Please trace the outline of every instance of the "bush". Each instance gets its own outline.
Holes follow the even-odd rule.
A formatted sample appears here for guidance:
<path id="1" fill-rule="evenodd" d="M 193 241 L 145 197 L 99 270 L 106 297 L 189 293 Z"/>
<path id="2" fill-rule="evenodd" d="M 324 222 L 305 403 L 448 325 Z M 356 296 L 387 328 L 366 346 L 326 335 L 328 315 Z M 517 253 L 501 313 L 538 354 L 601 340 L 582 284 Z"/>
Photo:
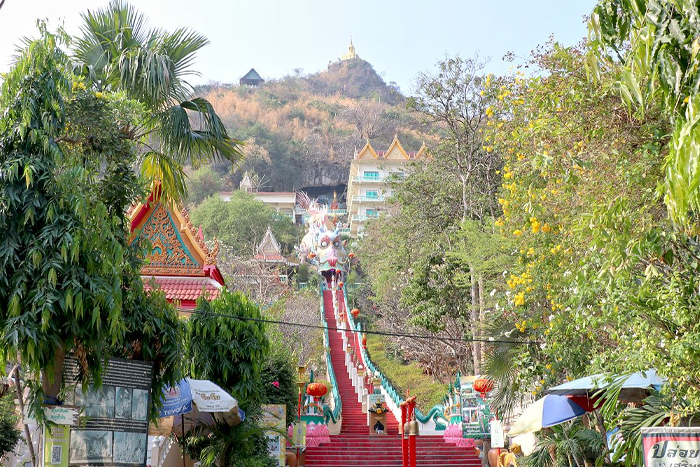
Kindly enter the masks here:
<path id="1" fill-rule="evenodd" d="M 411 396 L 415 396 L 418 407 L 424 414 L 437 404 L 441 404 L 448 389 L 447 385 L 437 382 L 423 372 L 420 366 L 415 362 L 406 364 L 389 358 L 385 352 L 386 346 L 383 336 L 367 334 L 367 351 L 372 361 L 377 367 L 390 381 L 402 395 L 408 389 Z"/>
<path id="2" fill-rule="evenodd" d="M 8 394 L 1 398 L 0 399 L 0 460 L 8 453 L 14 450 L 16 444 L 21 438 L 21 431 L 15 428 L 18 418 L 15 414 L 13 402 L 13 396 Z"/>

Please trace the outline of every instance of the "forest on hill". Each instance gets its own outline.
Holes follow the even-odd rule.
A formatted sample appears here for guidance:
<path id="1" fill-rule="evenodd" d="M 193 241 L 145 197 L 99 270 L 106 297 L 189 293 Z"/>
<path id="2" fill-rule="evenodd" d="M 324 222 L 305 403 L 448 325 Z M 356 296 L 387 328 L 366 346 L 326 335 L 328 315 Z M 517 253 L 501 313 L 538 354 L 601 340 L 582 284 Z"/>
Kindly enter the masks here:
<path id="1" fill-rule="evenodd" d="M 429 131 L 406 106 L 406 99 L 394 83 L 387 84 L 368 62 L 357 58 L 329 64 L 328 70 L 306 75 L 299 70 L 292 75 L 276 80 L 270 80 L 257 87 L 231 85 L 216 83 L 199 87 L 196 92 L 211 103 L 233 137 L 244 142 L 245 161 L 236 171 L 228 164 L 215 164 L 211 167 L 220 178 L 222 190 L 236 189 L 245 170 L 255 174 L 261 189 L 268 191 L 290 191 L 312 186 L 332 186 L 346 183 L 350 161 L 356 149 L 360 149 L 369 138 L 376 149 L 386 149 L 396 134 L 407 150 L 418 150 L 422 143 L 430 140 Z"/>

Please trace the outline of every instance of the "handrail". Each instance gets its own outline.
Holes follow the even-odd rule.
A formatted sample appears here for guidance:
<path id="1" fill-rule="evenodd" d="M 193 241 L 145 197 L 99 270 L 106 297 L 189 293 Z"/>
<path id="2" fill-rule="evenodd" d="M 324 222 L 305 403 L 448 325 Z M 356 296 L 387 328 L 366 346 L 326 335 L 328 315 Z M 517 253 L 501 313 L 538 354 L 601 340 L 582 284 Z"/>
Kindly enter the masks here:
<path id="1" fill-rule="evenodd" d="M 339 393 L 338 386 L 331 358 L 330 352 L 326 351 L 326 357 L 327 371 L 332 388 L 331 391 L 335 403 L 333 409 L 330 408 L 328 404 L 323 404 L 324 419 L 328 424 L 329 420 L 333 423 L 337 423 L 341 416 L 342 410 L 342 400 Z M 319 287 L 320 293 L 320 311 L 322 322 L 324 329 L 324 339 L 328 349 L 330 347 L 330 342 L 327 321 L 325 315 L 323 293 L 325 288 L 325 284 L 322 280 Z"/>
<path id="2" fill-rule="evenodd" d="M 405 400 L 391 382 L 377 367 L 372 361 L 366 349 L 360 348 L 364 362 L 371 372 L 375 374 L 379 373 L 382 386 L 397 407 Z M 423 414 L 416 406 L 415 411 L 416 419 L 421 423 L 425 424 L 431 420 L 434 421 L 437 430 L 443 430 L 446 428 L 445 424 L 439 421 L 439 417 L 444 415 L 445 405 L 437 404 L 430 409 L 427 414 Z M 355 332 L 361 333 L 360 324 L 355 322 L 354 317 L 349 312 L 348 317 L 351 329 Z M 347 293 L 344 289 L 344 299 L 347 306 Z"/>

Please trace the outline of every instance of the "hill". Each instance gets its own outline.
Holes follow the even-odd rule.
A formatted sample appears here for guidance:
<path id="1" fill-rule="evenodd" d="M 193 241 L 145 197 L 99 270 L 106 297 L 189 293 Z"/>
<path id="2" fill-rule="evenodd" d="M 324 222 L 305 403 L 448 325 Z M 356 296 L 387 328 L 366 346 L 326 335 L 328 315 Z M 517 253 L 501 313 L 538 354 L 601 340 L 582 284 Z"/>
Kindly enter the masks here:
<path id="1" fill-rule="evenodd" d="M 426 132 L 415 116 L 404 107 L 405 98 L 395 85 L 386 84 L 369 63 L 358 58 L 328 64 L 328 70 L 308 75 L 288 76 L 278 80 L 270 80 L 257 87 L 212 84 L 198 88 L 198 93 L 209 100 L 223 120 L 231 135 L 245 142 L 246 159 L 241 169 L 233 173 L 225 163 L 212 166 L 222 179 L 222 189 L 235 189 L 244 171 L 255 172 L 264 190 L 284 191 L 319 188 L 343 192 L 350 163 L 356 149 L 361 148 L 369 138 L 378 149 L 387 148 L 396 133 L 407 150 L 417 150 L 426 138 Z"/>

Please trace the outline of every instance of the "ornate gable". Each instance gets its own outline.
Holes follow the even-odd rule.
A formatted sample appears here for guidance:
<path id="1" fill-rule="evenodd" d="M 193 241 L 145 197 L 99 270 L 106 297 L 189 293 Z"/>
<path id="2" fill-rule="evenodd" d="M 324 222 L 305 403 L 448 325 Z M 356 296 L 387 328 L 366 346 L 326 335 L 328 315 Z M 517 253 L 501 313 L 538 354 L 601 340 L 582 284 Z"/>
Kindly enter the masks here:
<path id="1" fill-rule="evenodd" d="M 210 251 L 199 234 L 194 229 L 186 210 L 167 209 L 161 202 L 145 204 L 137 207 L 132 214 L 132 229 L 129 244 L 135 243 L 146 251 L 146 262 L 142 268 L 143 275 L 192 276 L 206 276 L 206 266 L 215 266 L 219 247 L 216 239 L 214 250 Z"/>
<path id="2" fill-rule="evenodd" d="M 175 223 L 169 213 L 159 202 L 152 211 L 133 241 L 141 248 L 146 250 L 146 262 L 142 268 L 142 274 L 204 276 L 203 266 L 193 254 L 183 240 L 176 227 Z"/>
<path id="3" fill-rule="evenodd" d="M 357 154 L 355 158 L 358 159 L 367 158 L 372 157 L 376 159 L 378 158 L 378 154 L 377 153 L 368 141 L 367 142 L 366 144 Z"/>
<path id="4" fill-rule="evenodd" d="M 390 146 L 383 157 L 388 160 L 408 160 L 409 156 L 400 143 L 396 135 Z"/>

